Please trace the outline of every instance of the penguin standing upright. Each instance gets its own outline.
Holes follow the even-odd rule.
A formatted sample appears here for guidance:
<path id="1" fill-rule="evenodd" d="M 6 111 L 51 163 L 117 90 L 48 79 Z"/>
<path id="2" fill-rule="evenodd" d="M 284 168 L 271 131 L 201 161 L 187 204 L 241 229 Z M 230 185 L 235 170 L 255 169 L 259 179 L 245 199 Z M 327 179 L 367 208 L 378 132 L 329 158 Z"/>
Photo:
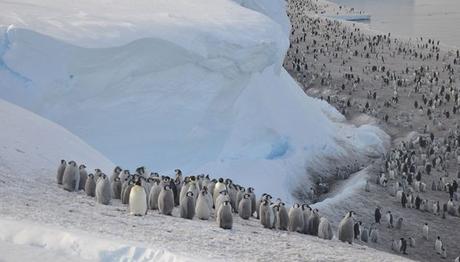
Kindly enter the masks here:
<path id="1" fill-rule="evenodd" d="M 239 202 L 238 207 L 238 212 L 239 216 L 243 219 L 248 219 L 250 218 L 252 209 L 251 204 L 250 194 L 244 194 L 242 198 Z"/>
<path id="2" fill-rule="evenodd" d="M 65 160 L 61 160 L 59 167 L 58 165 L 57 174 L 57 184 L 61 185 L 62 183 L 64 172 L 66 168 L 67 164 Z"/>
<path id="3" fill-rule="evenodd" d="M 122 171 L 122 169 L 118 166 L 117 165 L 114 169 L 114 170 L 111 177 L 110 178 L 110 182 L 113 183 L 113 181 L 116 179 L 114 178 L 119 178 L 120 174 Z M 122 179 L 121 181 L 123 181 Z"/>
<path id="4" fill-rule="evenodd" d="M 70 161 L 68 165 L 66 167 L 64 171 L 63 180 L 62 179 L 63 188 L 68 191 L 72 192 L 77 190 L 79 186 L 80 173 L 79 172 L 76 162 L 72 161 Z"/>
<path id="5" fill-rule="evenodd" d="M 153 210 L 157 210 L 158 208 L 158 198 L 161 191 L 161 188 L 159 184 L 160 181 L 159 180 L 155 180 L 154 182 L 153 180 L 153 184 L 149 194 L 149 208 Z"/>
<path id="6" fill-rule="evenodd" d="M 289 220 L 289 216 L 285 206 L 285 203 L 281 202 L 278 205 L 279 207 L 277 215 L 278 229 L 281 230 L 288 230 Z"/>
<path id="7" fill-rule="evenodd" d="M 218 211 L 220 207 L 223 203 L 225 201 L 230 201 L 230 199 L 227 191 L 225 190 L 223 191 L 221 191 L 217 197 L 215 203 L 215 210 Z"/>
<path id="8" fill-rule="evenodd" d="M 206 189 L 202 189 L 197 199 L 195 210 L 196 215 L 198 219 L 204 220 L 208 220 L 210 218 L 211 212 L 212 204 L 209 203 L 209 195 Z"/>
<path id="9" fill-rule="evenodd" d="M 232 208 L 230 202 L 231 201 L 224 201 L 217 212 L 216 220 L 219 226 L 220 227 L 224 229 L 231 229 L 233 224 Z"/>
<path id="10" fill-rule="evenodd" d="M 366 227 L 364 227 L 361 231 L 360 236 L 360 240 L 366 243 L 368 242 L 369 233 Z"/>
<path id="11" fill-rule="evenodd" d="M 193 219 L 193 218 L 195 214 L 195 197 L 193 192 L 192 191 L 188 191 L 190 192 L 187 192 L 185 198 L 181 200 L 180 207 L 180 214 L 181 218 L 189 219 Z"/>
<path id="12" fill-rule="evenodd" d="M 79 168 L 79 173 L 80 177 L 78 190 L 84 190 L 85 188 L 86 181 L 88 176 L 87 174 L 86 167 L 85 165 L 80 165 Z"/>
<path id="13" fill-rule="evenodd" d="M 318 237 L 323 239 L 330 240 L 334 237 L 333 236 L 332 228 L 327 218 L 323 217 L 320 220 L 320 222 L 318 228 Z"/>
<path id="14" fill-rule="evenodd" d="M 379 236 L 378 229 L 373 229 L 370 234 L 370 236 L 371 242 L 376 243 L 378 243 Z"/>
<path id="15" fill-rule="evenodd" d="M 219 178 L 217 183 L 215 184 L 213 194 L 213 199 L 214 205 L 215 205 L 217 198 L 221 192 L 226 190 L 226 186 L 224 182 L 223 178 Z"/>
<path id="16" fill-rule="evenodd" d="M 441 254 L 442 252 L 443 245 L 441 240 L 440 237 L 441 236 L 438 236 L 435 242 L 435 252 L 436 250 L 437 254 Z"/>
<path id="17" fill-rule="evenodd" d="M 425 223 L 423 227 L 423 236 L 425 240 L 428 240 L 429 236 L 429 230 L 428 223 Z"/>
<path id="18" fill-rule="evenodd" d="M 401 217 L 399 218 L 397 219 L 399 220 L 397 220 L 395 228 L 399 230 L 403 229 L 402 228 L 403 222 L 403 218 Z"/>
<path id="19" fill-rule="evenodd" d="M 353 211 L 351 211 L 343 218 L 338 227 L 338 239 L 343 242 L 347 242 L 352 245 L 354 232 L 353 225 Z"/>
<path id="20" fill-rule="evenodd" d="M 112 183 L 112 195 L 113 199 L 121 199 L 121 192 L 122 184 L 119 177 L 115 177 Z"/>
<path id="21" fill-rule="evenodd" d="M 129 178 L 128 178 L 122 186 L 121 199 L 122 204 L 129 204 L 129 199 L 131 190 L 134 185 L 134 181 L 131 177 Z"/>
<path id="22" fill-rule="evenodd" d="M 91 174 L 93 173 L 89 174 L 85 184 L 85 189 L 84 189 L 87 195 L 87 196 L 94 197 L 95 197 L 96 182 L 93 174 Z"/>
<path id="23" fill-rule="evenodd" d="M 299 204 L 295 203 L 291 209 L 290 209 L 288 214 L 289 216 L 289 223 L 288 228 L 290 232 L 296 232 L 294 231 L 301 232 L 302 232 L 304 225 L 304 220 L 302 210 Z"/>
<path id="24" fill-rule="evenodd" d="M 142 179 L 138 178 L 131 190 L 131 192 L 129 198 L 129 206 L 130 214 L 136 216 L 142 216 L 147 214 L 147 195 L 145 190 L 143 186 L 142 185 L 141 180 Z"/>
<path id="25" fill-rule="evenodd" d="M 272 228 L 273 225 L 274 215 L 273 211 L 270 205 L 270 202 L 266 199 L 264 199 L 261 204 L 260 207 L 260 221 L 264 228 Z"/>
<path id="26" fill-rule="evenodd" d="M 101 204 L 106 205 L 110 204 L 111 200 L 111 195 L 112 191 L 109 179 L 105 174 L 102 174 L 98 182 L 97 180 L 96 187 L 96 193 L 95 191 L 96 197 L 96 201 Z"/>
<path id="27" fill-rule="evenodd" d="M 257 207 L 257 203 L 256 196 L 254 192 L 254 188 L 250 187 L 248 189 L 248 193 L 250 194 L 251 204 L 251 216 L 252 214 L 253 216 L 256 211 Z"/>
<path id="28" fill-rule="evenodd" d="M 318 228 L 320 220 L 320 218 L 317 212 L 319 211 L 316 209 L 312 211 L 312 212 L 308 218 L 307 223 L 308 230 L 308 234 L 316 236 L 318 235 Z"/>
<path id="29" fill-rule="evenodd" d="M 164 214 L 165 215 L 172 215 L 172 213 L 174 206 L 174 198 L 172 190 L 171 190 L 169 185 L 165 185 L 161 190 L 158 199 L 158 206 L 160 213 Z"/>

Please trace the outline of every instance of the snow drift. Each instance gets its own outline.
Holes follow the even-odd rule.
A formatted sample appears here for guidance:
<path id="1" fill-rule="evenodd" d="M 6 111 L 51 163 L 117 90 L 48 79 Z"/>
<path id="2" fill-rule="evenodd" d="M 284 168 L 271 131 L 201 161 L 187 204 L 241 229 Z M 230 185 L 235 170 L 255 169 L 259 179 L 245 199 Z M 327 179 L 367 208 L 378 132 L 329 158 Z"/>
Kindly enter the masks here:
<path id="1" fill-rule="evenodd" d="M 65 127 L 117 163 L 127 169 L 143 164 L 156 171 L 168 172 L 179 167 L 186 173 L 208 173 L 215 177 L 230 177 L 239 183 L 256 186 L 259 193 L 266 191 L 289 199 L 289 190 L 303 178 L 311 159 L 328 155 L 346 154 L 344 145 L 365 153 L 377 154 L 384 150 L 380 131 L 368 126 L 357 128 L 341 123 L 344 119 L 337 111 L 324 102 L 307 97 L 282 67 L 283 58 L 288 47 L 289 23 L 285 13 L 284 1 L 234 0 L 180 0 L 94 1 L 84 0 L 63 3 L 57 0 L 20 0 L 12 2 L 0 2 L 0 97 L 30 110 Z"/>

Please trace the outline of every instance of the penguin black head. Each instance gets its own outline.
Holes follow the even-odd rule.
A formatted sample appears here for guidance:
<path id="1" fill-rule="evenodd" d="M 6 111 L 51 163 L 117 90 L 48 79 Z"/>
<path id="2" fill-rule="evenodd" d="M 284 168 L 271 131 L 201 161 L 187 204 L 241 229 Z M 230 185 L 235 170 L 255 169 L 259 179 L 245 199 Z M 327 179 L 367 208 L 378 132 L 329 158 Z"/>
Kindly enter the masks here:
<path id="1" fill-rule="evenodd" d="M 210 179 L 210 177 L 208 173 L 205 177 L 206 179 Z"/>
<path id="2" fill-rule="evenodd" d="M 167 191 L 171 190 L 170 186 L 168 185 L 166 185 L 162 188 L 165 188 L 163 189 Z"/>
<path id="3" fill-rule="evenodd" d="M 87 167 L 83 164 L 79 166 L 79 169 L 85 169 Z"/>
<path id="4" fill-rule="evenodd" d="M 119 182 L 120 180 L 119 176 L 118 178 L 117 176 L 114 180 L 115 182 Z"/>
<path id="5" fill-rule="evenodd" d="M 192 181 L 196 181 L 196 176 L 190 176 L 190 180 Z"/>
<path id="6" fill-rule="evenodd" d="M 135 185 L 140 186 L 142 186 L 141 179 L 138 179 L 135 181 Z"/>
<path id="7" fill-rule="evenodd" d="M 175 170 L 176 175 L 182 175 L 182 171 L 179 169 L 175 169 L 174 172 Z"/>
<path id="8" fill-rule="evenodd" d="M 61 164 L 66 164 L 66 162 L 63 158 L 61 161 Z"/>
<path id="9" fill-rule="evenodd" d="M 129 170 L 124 170 L 123 172 L 124 174 L 128 174 L 129 175 L 130 174 Z"/>
<path id="10" fill-rule="evenodd" d="M 94 178 L 94 176 L 91 172 L 88 176 L 88 177 L 93 178 Z"/>
<path id="11" fill-rule="evenodd" d="M 248 191 L 249 193 L 253 193 L 254 192 L 254 188 L 250 187 L 249 186 Z"/>
<path id="12" fill-rule="evenodd" d="M 101 171 L 101 170 L 97 168 L 98 169 L 95 169 L 96 174 L 97 173 L 100 173 Z"/>
<path id="13" fill-rule="evenodd" d="M 108 177 L 103 173 L 102 172 L 101 177 L 102 179 L 106 179 Z"/>
<path id="14" fill-rule="evenodd" d="M 114 171 L 116 172 L 114 173 L 119 173 L 123 170 L 118 166 L 116 166 Z"/>
<path id="15" fill-rule="evenodd" d="M 150 176 L 153 177 L 159 177 L 159 174 L 156 172 L 151 172 Z"/>
<path id="16" fill-rule="evenodd" d="M 249 199 L 250 198 L 250 194 L 244 194 L 243 197 L 245 199 Z"/>
<path id="17" fill-rule="evenodd" d="M 186 196 L 189 197 L 193 197 L 194 196 L 193 192 L 190 191 L 186 193 Z"/>
<path id="18" fill-rule="evenodd" d="M 217 179 L 212 179 L 211 182 L 216 183 L 218 182 Z"/>
<path id="19" fill-rule="evenodd" d="M 229 205 L 230 202 L 226 200 L 226 201 L 223 202 L 223 205 L 227 205 L 225 206 Z"/>
<path id="20" fill-rule="evenodd" d="M 218 182 L 223 183 L 224 182 L 223 178 L 219 178 L 218 181 Z"/>
<path id="21" fill-rule="evenodd" d="M 204 197 L 206 194 L 208 194 L 207 190 L 203 189 L 202 188 L 201 193 Z"/>
<path id="22" fill-rule="evenodd" d="M 77 166 L 75 165 L 77 165 L 75 161 L 70 161 L 69 164 L 75 167 Z"/>

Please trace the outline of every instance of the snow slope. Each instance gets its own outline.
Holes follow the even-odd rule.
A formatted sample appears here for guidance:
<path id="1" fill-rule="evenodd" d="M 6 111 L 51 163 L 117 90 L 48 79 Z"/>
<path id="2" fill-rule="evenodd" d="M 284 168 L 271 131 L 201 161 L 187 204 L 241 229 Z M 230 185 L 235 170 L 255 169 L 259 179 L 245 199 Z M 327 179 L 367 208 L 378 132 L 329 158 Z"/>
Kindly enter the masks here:
<path id="1" fill-rule="evenodd" d="M 86 141 L 117 164 L 130 169 L 139 165 L 145 165 L 156 171 L 167 172 L 179 167 L 186 173 L 209 173 L 215 176 L 231 177 L 246 185 L 254 185 L 259 192 L 269 192 L 289 200 L 292 186 L 305 182 L 305 188 L 309 188 L 309 182 L 304 179 L 307 168 L 311 160 L 325 156 L 347 154 L 345 147 L 364 153 L 378 153 L 384 150 L 382 140 L 386 135 L 368 125 L 357 128 L 340 123 L 344 118 L 325 102 L 307 97 L 282 67 L 283 58 L 288 47 L 289 23 L 285 13 L 284 1 L 240 0 L 172 0 L 100 1 L 19 0 L 0 2 L 0 97 L 30 110 L 63 126 Z"/>

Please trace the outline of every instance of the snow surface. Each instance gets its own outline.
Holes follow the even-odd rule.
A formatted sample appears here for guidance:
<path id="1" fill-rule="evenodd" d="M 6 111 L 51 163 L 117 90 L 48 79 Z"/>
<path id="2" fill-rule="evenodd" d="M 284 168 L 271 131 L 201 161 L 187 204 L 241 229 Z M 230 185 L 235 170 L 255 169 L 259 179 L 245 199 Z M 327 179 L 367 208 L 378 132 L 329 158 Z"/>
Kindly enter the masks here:
<path id="1" fill-rule="evenodd" d="M 89 197 L 83 192 L 67 192 L 56 184 L 56 170 L 60 157 L 79 160 L 88 159 L 87 165 L 94 167 L 96 163 L 105 168 L 112 168 L 113 164 L 96 151 L 63 128 L 43 118 L 0 99 L 0 122 L 5 124 L 0 136 L 0 262 L 29 261 L 195 261 L 271 261 L 275 256 L 278 261 L 403 261 L 403 259 L 362 246 L 345 244 L 336 240 L 328 241 L 305 235 L 265 229 L 256 219 L 244 220 L 235 215 L 233 230 L 219 229 L 213 217 L 210 221 L 186 220 L 178 217 L 179 210 L 175 209 L 172 216 L 165 216 L 152 211 L 143 217 L 130 216 L 126 205 L 122 205 L 118 199 L 108 206 L 97 204 L 94 198 Z"/>
<path id="2" fill-rule="evenodd" d="M 308 184 L 304 179 L 308 164 L 315 158 L 346 153 L 343 146 L 352 147 L 363 153 L 381 153 L 384 149 L 382 132 L 370 126 L 355 127 L 343 124 L 344 118 L 333 108 L 326 103 L 306 96 L 296 83 L 281 66 L 289 43 L 288 37 L 290 29 L 283 0 L 264 1 L 260 0 L 172 0 L 100 1 L 19 0 L 0 2 L 0 97 L 30 110 L 61 125 L 80 137 L 122 167 L 131 169 L 143 164 L 155 172 L 168 173 L 179 167 L 187 174 L 208 173 L 216 177 L 230 177 L 245 185 L 254 185 L 258 192 L 269 192 L 289 201 L 291 188 L 300 182 Z"/>

